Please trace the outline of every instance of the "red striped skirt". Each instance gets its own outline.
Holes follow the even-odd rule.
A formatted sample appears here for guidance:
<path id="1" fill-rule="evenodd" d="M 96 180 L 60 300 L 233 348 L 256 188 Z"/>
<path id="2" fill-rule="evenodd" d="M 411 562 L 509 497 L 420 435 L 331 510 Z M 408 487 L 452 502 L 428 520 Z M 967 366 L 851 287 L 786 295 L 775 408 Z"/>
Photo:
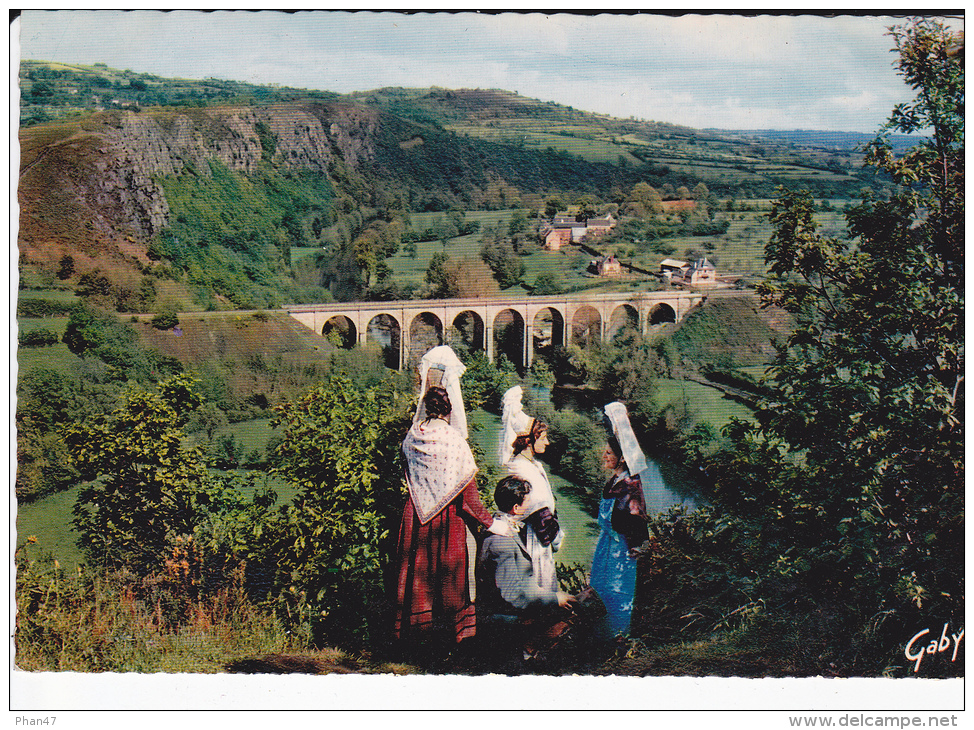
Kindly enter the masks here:
<path id="1" fill-rule="evenodd" d="M 399 567 L 396 616 L 394 632 L 397 639 L 410 639 L 434 631 L 452 631 L 457 643 L 476 634 L 476 613 L 470 590 L 469 569 L 472 556 L 468 556 L 467 527 L 461 515 L 462 494 L 455 499 L 425 525 L 421 525 L 411 499 L 407 499 L 403 514 L 398 543 Z"/>

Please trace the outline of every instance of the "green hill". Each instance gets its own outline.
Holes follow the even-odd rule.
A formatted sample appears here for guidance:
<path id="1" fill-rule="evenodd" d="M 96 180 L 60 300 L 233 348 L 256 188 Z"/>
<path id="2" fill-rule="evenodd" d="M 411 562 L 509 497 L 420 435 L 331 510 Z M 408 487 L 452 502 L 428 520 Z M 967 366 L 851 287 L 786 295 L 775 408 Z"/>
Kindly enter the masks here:
<path id="1" fill-rule="evenodd" d="M 456 212 L 523 211 L 522 228 L 499 232 L 525 260 L 529 286 L 550 264 L 530 258 L 537 249 L 539 217 L 552 206 L 617 213 L 622 224 L 608 251 L 651 271 L 665 254 L 724 256 L 723 266 L 741 275 L 760 274 L 761 221 L 735 201 L 768 199 L 779 185 L 808 187 L 824 199 L 844 197 L 870 181 L 859 177 L 857 158 L 849 150 L 752 138 L 638 120 L 621 120 L 497 90 L 389 89 L 346 95 L 218 80 L 169 79 L 106 67 L 24 61 L 21 66 L 21 166 L 18 187 L 22 288 L 63 288 L 118 312 L 274 308 L 288 302 L 423 296 L 426 267 L 440 237 L 421 248 L 425 256 L 403 260 L 408 234 L 416 241 L 415 214 Z M 554 273 L 562 289 L 582 288 L 585 263 L 568 256 Z M 653 188 L 672 207 L 654 212 L 632 202 L 639 186 Z M 482 231 L 459 232 L 465 257 L 479 263 Z"/>

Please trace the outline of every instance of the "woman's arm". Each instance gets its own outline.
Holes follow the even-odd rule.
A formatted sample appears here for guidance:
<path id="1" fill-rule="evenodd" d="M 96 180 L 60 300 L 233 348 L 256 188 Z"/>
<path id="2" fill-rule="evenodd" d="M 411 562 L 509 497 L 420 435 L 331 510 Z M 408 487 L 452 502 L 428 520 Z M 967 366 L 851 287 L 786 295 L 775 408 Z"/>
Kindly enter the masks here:
<path id="1" fill-rule="evenodd" d="M 494 519 L 481 500 L 478 491 L 475 477 L 470 480 L 461 493 L 462 500 L 461 505 L 461 510 L 486 528 L 490 527 Z"/>
<path id="2" fill-rule="evenodd" d="M 642 544 L 649 538 L 648 531 L 647 519 L 643 506 L 641 479 L 637 476 L 627 478 L 628 495 L 617 498 L 612 512 L 611 519 L 612 528 L 624 537 L 630 550 Z"/>

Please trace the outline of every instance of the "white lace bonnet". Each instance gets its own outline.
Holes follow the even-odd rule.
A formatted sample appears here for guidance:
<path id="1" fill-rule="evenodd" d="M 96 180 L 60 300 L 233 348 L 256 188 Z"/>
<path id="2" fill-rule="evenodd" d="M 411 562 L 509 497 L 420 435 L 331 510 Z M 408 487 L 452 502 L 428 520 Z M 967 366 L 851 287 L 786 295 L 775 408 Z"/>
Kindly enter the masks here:
<path id="1" fill-rule="evenodd" d="M 447 391 L 452 407 L 452 411 L 448 420 L 451 425 L 458 430 L 463 438 L 467 438 L 467 425 L 460 383 L 460 379 L 466 368 L 449 346 L 443 345 L 430 349 L 421 359 L 419 367 L 420 381 L 421 379 L 419 402 L 413 421 L 415 423 L 425 420 L 425 407 L 423 399 L 429 386 L 439 385 Z"/>
<path id="2" fill-rule="evenodd" d="M 631 425 L 626 407 L 623 403 L 618 401 L 605 405 L 604 412 L 611 426 L 612 431 L 619 443 L 630 475 L 635 475 L 646 469 L 647 465 L 643 452 L 637 440 Z"/>
<path id="3" fill-rule="evenodd" d="M 501 433 L 498 448 L 498 460 L 501 467 L 513 457 L 513 443 L 517 436 L 528 432 L 534 420 L 523 411 L 522 405 L 523 389 L 519 386 L 514 386 L 506 391 L 502 398 L 502 418 Z"/>

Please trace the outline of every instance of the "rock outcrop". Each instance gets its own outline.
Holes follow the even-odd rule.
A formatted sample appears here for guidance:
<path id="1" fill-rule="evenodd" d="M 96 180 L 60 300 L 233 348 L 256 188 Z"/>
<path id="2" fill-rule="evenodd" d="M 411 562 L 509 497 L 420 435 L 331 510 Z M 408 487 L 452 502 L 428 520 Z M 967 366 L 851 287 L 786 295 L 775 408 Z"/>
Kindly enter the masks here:
<path id="1" fill-rule="evenodd" d="M 286 169 L 307 169 L 326 174 L 337 154 L 352 168 L 374 160 L 375 113 L 352 104 L 328 104 L 146 110 L 109 113 L 68 142 L 57 140 L 22 167 L 21 204 L 23 221 L 48 219 L 33 229 L 56 239 L 62 227 L 89 231 L 106 244 L 120 236 L 133 236 L 145 243 L 169 224 L 169 206 L 159 179 L 192 170 L 195 174 L 210 176 L 209 160 L 217 160 L 231 170 L 252 174 L 263 159 Z M 53 225 L 49 215 L 51 204 L 67 195 L 76 204 L 60 210 L 60 225 Z M 31 225 L 22 230 L 21 245 L 29 247 L 33 236 Z M 25 135 L 37 134 L 37 128 L 23 130 Z M 83 146 L 85 154 L 71 154 Z M 34 185 L 23 185 L 26 175 Z M 32 188 L 41 190 L 40 194 L 29 194 Z"/>

